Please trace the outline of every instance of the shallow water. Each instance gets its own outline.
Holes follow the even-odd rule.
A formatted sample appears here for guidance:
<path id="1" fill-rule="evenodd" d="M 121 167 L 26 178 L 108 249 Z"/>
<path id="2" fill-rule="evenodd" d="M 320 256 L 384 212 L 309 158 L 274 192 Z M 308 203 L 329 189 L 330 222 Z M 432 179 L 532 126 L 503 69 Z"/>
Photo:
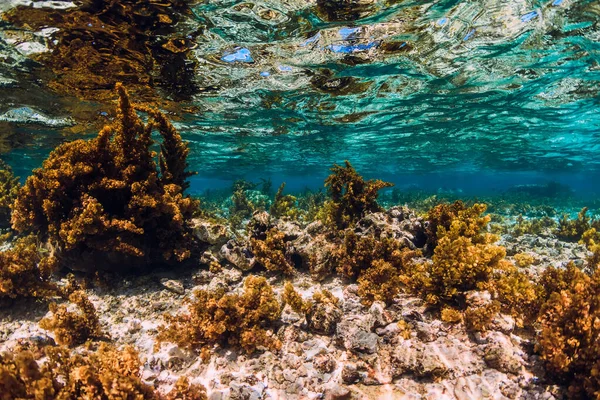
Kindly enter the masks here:
<path id="1" fill-rule="evenodd" d="M 363 175 L 390 180 L 401 188 L 410 187 L 430 191 L 481 195 L 500 192 L 515 185 L 557 182 L 568 185 L 580 197 L 594 197 L 600 189 L 600 7 L 597 1 L 554 0 L 550 1 L 350 1 L 334 7 L 330 1 L 286 1 L 213 1 L 192 5 L 194 29 L 192 56 L 198 63 L 195 79 L 199 89 L 190 101 L 200 111 L 183 115 L 177 125 L 192 147 L 190 166 L 199 173 L 192 181 L 192 191 L 229 186 L 234 179 L 271 178 L 275 184 L 286 180 L 290 190 L 321 186 L 331 164 L 348 159 Z M 27 176 L 58 143 L 78 136 L 64 134 L 59 122 L 68 116 L 57 94 L 9 96 L 27 86 L 27 82 L 0 85 L 7 102 L 0 107 L 0 118 L 11 145 L 4 156 L 20 176 Z M 32 46 L 22 40 L 10 44 L 6 34 L 12 28 L 3 23 L 2 48 L 15 48 L 23 57 Z M 7 57 L 0 76 L 11 80 Z M 23 106 L 43 113 L 43 118 L 33 117 Z M 110 106 L 97 105 L 99 114 Z"/>

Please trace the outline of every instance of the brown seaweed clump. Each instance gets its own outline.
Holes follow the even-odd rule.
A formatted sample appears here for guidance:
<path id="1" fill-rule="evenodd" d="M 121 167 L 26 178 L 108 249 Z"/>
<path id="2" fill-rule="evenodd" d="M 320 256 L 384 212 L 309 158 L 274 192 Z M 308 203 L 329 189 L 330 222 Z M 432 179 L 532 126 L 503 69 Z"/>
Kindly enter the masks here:
<path id="1" fill-rule="evenodd" d="M 12 170 L 6 163 L 0 160 L 0 228 L 6 228 L 10 227 L 11 208 L 10 208 L 17 196 L 20 186 L 18 178 L 14 177 Z"/>
<path id="2" fill-rule="evenodd" d="M 69 301 L 75 305 L 81 311 L 77 312 L 70 311 L 65 305 L 50 304 L 49 308 L 53 315 L 52 317 L 42 319 L 38 325 L 43 329 L 49 330 L 54 333 L 57 343 L 67 346 L 75 346 L 85 343 L 88 339 L 103 337 L 99 319 L 94 306 L 83 291 L 78 290 L 70 294 Z"/>
<path id="3" fill-rule="evenodd" d="M 567 215 L 563 215 L 555 232 L 558 237 L 564 240 L 571 241 L 579 241 L 585 232 L 592 228 L 596 228 L 600 229 L 600 220 L 592 220 L 587 214 L 589 208 L 585 207 L 578 213 L 577 219 L 569 219 Z"/>
<path id="4" fill-rule="evenodd" d="M 445 203 L 439 204 L 430 209 L 427 214 L 427 220 L 428 222 L 426 230 L 427 236 L 427 247 L 428 251 L 432 252 L 438 244 L 438 240 L 443 233 L 440 233 L 440 228 L 443 228 L 442 232 L 449 230 L 453 221 L 458 220 L 463 222 L 461 235 L 467 237 L 473 238 L 476 243 L 485 241 L 484 237 L 480 235 L 481 230 L 490 222 L 490 217 L 482 215 L 487 209 L 486 204 L 476 204 L 471 207 L 467 207 L 462 201 L 457 201 L 453 203 Z"/>
<path id="5" fill-rule="evenodd" d="M 103 128 L 95 139 L 79 140 L 58 146 L 43 164 L 42 168 L 34 170 L 20 191 L 13 207 L 12 222 L 14 229 L 21 232 L 34 232 L 58 247 L 63 260 L 69 260 L 68 267 L 87 270 L 128 266 L 139 268 L 147 266 L 151 261 L 180 262 L 190 257 L 197 244 L 189 224 L 198 202 L 183 194 L 189 174 L 186 170 L 187 145 L 162 113 L 141 107 L 150 114 L 150 122 L 146 125 L 139 119 L 123 87 L 117 84 L 117 92 L 120 97 L 115 124 Z M 155 127 L 163 137 L 158 168 L 154 158 L 156 154 L 149 149 L 154 144 L 151 135 Z"/>
<path id="6" fill-rule="evenodd" d="M 548 373 L 560 382 L 568 385 L 568 391 L 569 397 L 575 399 L 596 398 L 600 396 L 600 275 L 598 270 L 590 276 L 578 270 L 569 271 L 570 279 L 564 288 L 551 294 L 547 302 L 543 305 L 538 321 L 541 325 L 537 347 Z"/>
<path id="7" fill-rule="evenodd" d="M 179 32 L 191 13 L 187 0 L 176 0 L 152 1 L 146 0 L 96 0 L 82 2 L 78 8 L 60 10 L 27 6 L 20 6 L 8 12 L 4 17 L 15 26 L 36 31 L 48 27 L 59 28 L 52 34 L 51 51 L 36 57 L 53 74 L 49 76 L 45 69 L 41 74 L 50 87 L 58 92 L 89 100 L 108 101 L 112 96 L 112 89 L 117 82 L 125 83 L 137 97 L 146 101 L 159 101 L 154 87 L 161 87 L 176 101 L 189 99 L 196 90 L 194 69 L 196 65 L 190 56 L 193 43 L 188 35 Z"/>
<path id="8" fill-rule="evenodd" d="M 226 294 L 221 290 L 211 292 L 200 290 L 194 293 L 196 299 L 187 301 L 189 313 L 166 317 L 168 325 L 161 328 L 158 337 L 159 342 L 173 342 L 183 347 L 205 349 L 215 344 L 239 346 L 248 353 L 253 353 L 259 346 L 275 350 L 280 349 L 281 342 L 267 333 L 267 328 L 279 319 L 282 308 L 271 287 L 263 277 L 249 276 L 244 283 L 244 294 Z"/>
<path id="9" fill-rule="evenodd" d="M 299 210 L 296 206 L 297 198 L 292 195 L 284 195 L 283 191 L 285 187 L 285 183 L 282 183 L 278 189 L 275 196 L 274 201 L 269 210 L 270 215 L 277 218 L 286 217 L 290 218 L 295 219 L 299 216 Z"/>
<path id="10" fill-rule="evenodd" d="M 256 261 L 270 271 L 280 271 L 288 275 L 293 274 L 294 270 L 294 266 L 291 258 L 286 251 L 285 234 L 276 228 L 272 228 L 265 232 L 266 236 L 264 240 L 260 240 L 256 238 L 250 238 L 250 246 L 256 258 Z"/>
<path id="11" fill-rule="evenodd" d="M 81 354 L 72 355 L 66 347 L 44 347 L 39 354 L 23 349 L 0 355 L 0 399 L 129 399 L 172 400 L 176 399 L 197 400 L 207 400 L 205 388 L 200 385 L 192 385 L 184 378 L 179 380 L 172 391 L 165 397 L 141 380 L 141 364 L 138 353 L 130 346 L 120 350 L 111 345 L 103 343 L 93 349 L 90 349 Z M 39 362 L 40 356 L 46 356 L 45 362 Z"/>
<path id="12" fill-rule="evenodd" d="M 35 297 L 39 298 L 44 297 L 50 297 L 56 295 L 58 292 L 57 286 L 50 282 L 50 276 L 55 267 L 54 257 L 43 257 L 39 250 L 39 245 L 37 240 L 33 235 L 17 239 L 10 249 L 0 252 L 0 298 Z"/>
<path id="13" fill-rule="evenodd" d="M 335 165 L 331 168 L 332 173 L 324 182 L 331 200 L 326 201 L 320 213 L 321 220 L 328 226 L 340 229 L 344 229 L 356 222 L 367 213 L 380 211 L 381 207 L 377 203 L 378 191 L 384 188 L 393 186 L 393 184 L 379 180 L 371 180 L 365 181 L 357 172 L 348 161 L 345 161 L 345 166 Z"/>

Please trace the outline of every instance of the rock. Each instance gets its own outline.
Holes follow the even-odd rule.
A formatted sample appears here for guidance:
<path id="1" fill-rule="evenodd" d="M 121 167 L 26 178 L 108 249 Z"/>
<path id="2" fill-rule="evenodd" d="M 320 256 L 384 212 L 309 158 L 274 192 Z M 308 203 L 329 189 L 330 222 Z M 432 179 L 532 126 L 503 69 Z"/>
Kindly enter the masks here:
<path id="1" fill-rule="evenodd" d="M 334 334 L 336 330 L 336 326 L 342 315 L 341 309 L 332 303 L 322 303 L 314 302 L 309 310 L 306 314 L 307 328 L 312 332 L 325 335 L 329 335 Z"/>
<path id="2" fill-rule="evenodd" d="M 242 271 L 248 271 L 252 269 L 255 265 L 256 261 L 252 252 L 246 247 L 236 241 L 232 239 L 227 242 L 226 244 L 221 247 L 220 254 L 222 257 L 234 266 Z"/>
<path id="3" fill-rule="evenodd" d="M 346 363 L 343 367 L 341 373 L 342 381 L 346 384 L 353 384 L 359 381 L 361 376 L 359 372 L 358 371 L 356 364 L 352 363 Z"/>
<path id="4" fill-rule="evenodd" d="M 320 354 L 313 358 L 313 365 L 316 370 L 324 374 L 327 373 L 331 373 L 336 369 L 337 364 L 335 360 L 331 355 L 327 354 Z"/>
<path id="5" fill-rule="evenodd" d="M 198 219 L 192 220 L 192 225 L 194 233 L 198 239 L 213 246 L 222 247 L 228 240 L 230 235 L 226 226 L 222 224 L 218 224 Z"/>
<path id="6" fill-rule="evenodd" d="M 518 354 L 509 338 L 498 332 L 490 332 L 488 335 L 488 344 L 483 346 L 484 354 L 484 360 L 488 366 L 502 372 L 517 374 L 521 371 L 524 362 Z"/>
<path id="7" fill-rule="evenodd" d="M 349 400 L 353 397 L 351 391 L 347 388 L 336 384 L 336 385 L 326 389 L 324 393 L 325 397 L 325 400 Z"/>
<path id="8" fill-rule="evenodd" d="M 185 290 L 182 282 L 175 280 L 164 278 L 160 281 L 163 287 L 172 292 L 178 294 L 183 295 L 185 292 Z"/>
<path id="9" fill-rule="evenodd" d="M 387 325 L 393 321 L 393 317 L 389 312 L 385 310 L 385 304 L 380 301 L 375 301 L 369 309 L 369 313 L 373 318 L 374 323 L 374 327 L 377 328 L 382 327 Z"/>
<path id="10" fill-rule="evenodd" d="M 254 386 L 251 386 L 245 383 L 241 383 L 237 381 L 232 381 L 229 386 L 230 390 L 230 400 L 259 400 L 263 398 L 264 387 L 262 387 L 263 390 Z"/>
<path id="11" fill-rule="evenodd" d="M 346 349 L 354 352 L 372 354 L 377 352 L 378 346 L 378 336 L 370 331 L 370 328 L 365 327 L 365 323 L 359 320 L 343 319 L 337 326 L 337 337 L 343 344 Z"/>

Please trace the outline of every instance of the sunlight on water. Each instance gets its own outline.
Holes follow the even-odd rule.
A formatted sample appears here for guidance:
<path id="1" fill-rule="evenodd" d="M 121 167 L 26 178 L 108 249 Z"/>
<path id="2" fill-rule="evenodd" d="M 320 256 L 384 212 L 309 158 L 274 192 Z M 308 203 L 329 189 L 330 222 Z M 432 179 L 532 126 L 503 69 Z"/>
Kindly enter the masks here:
<path id="1" fill-rule="evenodd" d="M 193 5 L 193 56 L 198 62 L 196 77 L 200 91 L 192 98 L 199 111 L 186 114 L 177 126 L 192 145 L 191 166 L 200 173 L 194 184 L 203 186 L 210 180 L 228 182 L 235 178 L 276 176 L 278 180 L 319 183 L 332 163 L 348 159 L 368 176 L 388 176 L 396 182 L 435 186 L 450 182 L 474 188 L 489 186 L 488 178 L 503 186 L 557 179 L 588 191 L 593 190 L 600 168 L 600 7 L 598 2 L 567 0 L 535 1 L 439 1 L 417 2 L 363 0 L 338 3 L 330 1 L 210 1 Z M 28 157 L 33 165 L 39 165 L 42 156 L 59 140 L 51 132 L 33 145 L 17 148 L 7 157 L 21 175 L 28 172 L 18 161 Z M 0 118 L 9 122 L 11 114 L 1 114 Z"/>

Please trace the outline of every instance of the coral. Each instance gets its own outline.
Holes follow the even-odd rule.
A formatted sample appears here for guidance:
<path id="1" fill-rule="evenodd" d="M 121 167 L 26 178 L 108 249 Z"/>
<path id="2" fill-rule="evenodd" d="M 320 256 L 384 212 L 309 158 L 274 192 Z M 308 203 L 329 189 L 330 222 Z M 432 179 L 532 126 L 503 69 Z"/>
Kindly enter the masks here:
<path id="1" fill-rule="evenodd" d="M 0 298 L 5 297 L 13 298 L 20 297 L 48 297 L 56 295 L 58 291 L 57 287 L 49 281 L 50 276 L 55 267 L 54 258 L 50 256 L 44 258 L 40 252 L 38 242 L 34 236 L 28 236 L 17 240 L 10 249 L 0 252 Z"/>
<path id="2" fill-rule="evenodd" d="M 574 273 L 566 288 L 551 294 L 548 300 L 542 307 L 538 321 L 541 327 L 538 337 L 537 348 L 550 376 L 559 381 L 568 385 L 570 398 L 598 398 L 600 394 L 600 345 L 598 339 L 600 335 L 600 274 L 597 270 L 592 276 L 578 272 Z"/>
<path id="3" fill-rule="evenodd" d="M 294 267 L 290 257 L 286 253 L 286 243 L 284 242 L 285 234 L 276 228 L 272 228 L 267 231 L 265 240 L 260 240 L 252 237 L 250 241 L 250 246 L 257 262 L 270 271 L 281 271 L 286 274 L 292 274 L 294 271 Z"/>
<path id="4" fill-rule="evenodd" d="M 70 346 L 75 346 L 83 343 L 92 338 L 98 338 L 104 336 L 101 329 L 99 320 L 94 306 L 88 299 L 83 291 L 75 291 L 69 295 L 69 301 L 74 304 L 79 308 L 80 312 L 75 312 L 69 311 L 67 306 L 51 303 L 49 307 L 53 315 L 51 318 L 45 318 L 41 320 L 39 324 L 42 329 L 50 330 L 54 333 L 56 341 L 61 345 Z"/>
<path id="5" fill-rule="evenodd" d="M 54 74 L 42 73 L 41 77 L 48 82 L 49 87 L 59 92 L 85 99 L 105 101 L 110 99 L 112 87 L 118 82 L 124 82 L 136 95 L 148 101 L 159 101 L 155 88 L 160 87 L 177 101 L 188 99 L 196 90 L 194 72 L 195 64 L 189 56 L 192 45 L 191 35 L 180 32 L 190 8 L 185 0 L 167 0 L 159 2 L 147 0 L 123 0 L 118 2 L 107 0 L 86 1 L 78 8 L 62 10 L 25 6 L 15 8 L 4 16 L 8 21 L 18 27 L 36 31 L 49 26 L 57 28 L 49 42 L 52 51 L 41 54 L 36 58 Z"/>
<path id="6" fill-rule="evenodd" d="M 214 344 L 240 346 L 248 353 L 252 353 L 260 346 L 276 350 L 280 345 L 280 341 L 268 335 L 265 329 L 278 319 L 281 313 L 281 306 L 266 279 L 261 277 L 250 276 L 244 281 L 244 294 L 224 294 L 223 291 L 209 292 L 201 290 L 195 292 L 196 301 L 186 300 L 190 313 L 165 317 L 169 325 L 161 327 L 158 338 L 160 342 L 170 341 L 187 348 L 200 348 Z"/>
<path id="7" fill-rule="evenodd" d="M 375 260 L 372 265 L 362 273 L 358 279 L 358 293 L 364 304 L 369 305 L 375 301 L 381 301 L 389 305 L 399 293 L 401 289 L 402 280 L 400 279 L 399 272 L 393 265 L 388 262 L 381 260 Z"/>
<path id="8" fill-rule="evenodd" d="M 344 166 L 335 165 L 331 168 L 332 173 L 324 182 L 331 200 L 326 201 L 320 213 L 320 217 L 326 225 L 340 229 L 344 229 L 365 215 L 366 213 L 379 211 L 380 207 L 376 201 L 378 195 L 378 191 L 384 188 L 393 186 L 393 184 L 379 180 L 373 180 L 365 181 L 356 171 L 347 160 Z"/>
<path id="9" fill-rule="evenodd" d="M 165 397 L 150 386 L 142 382 L 140 375 L 141 365 L 138 354 L 131 346 L 120 350 L 110 345 L 103 343 L 78 355 L 71 355 L 67 349 L 62 347 L 45 347 L 37 357 L 33 352 L 23 349 L 0 355 L 0 399 L 102 399 L 111 400 L 126 399 L 171 400 L 178 399 L 201 400 L 206 399 L 205 390 L 201 385 L 189 385 L 185 378 L 178 381 L 174 390 Z M 46 357 L 45 363 L 37 360 L 42 356 Z"/>
<path id="10" fill-rule="evenodd" d="M 20 186 L 18 178 L 14 177 L 12 170 L 7 164 L 0 160 L 0 228 L 6 228 L 10 226 L 10 218 L 11 210 L 10 208 L 17 196 Z"/>
<path id="11" fill-rule="evenodd" d="M 275 198 L 269 210 L 269 212 L 273 217 L 280 218 L 285 216 L 294 219 L 298 218 L 299 211 L 296 205 L 297 197 L 290 195 L 283 195 L 283 191 L 285 187 L 285 183 L 282 183 L 278 189 L 277 193 L 275 194 Z"/>
<path id="12" fill-rule="evenodd" d="M 149 124 L 143 124 L 137 115 L 124 88 L 117 84 L 119 104 L 115 123 L 102 129 L 96 138 L 88 141 L 80 140 L 60 145 L 49 156 L 40 169 L 36 169 L 21 189 L 14 204 L 12 219 L 13 228 L 21 232 L 35 232 L 61 249 L 60 257 L 69 260 L 72 267 L 84 269 L 124 266 L 145 267 L 150 260 L 181 261 L 189 258 L 197 243 L 189 222 L 199 202 L 182 194 L 187 184 L 185 180 L 189 174 L 185 172 L 187 146 L 165 117 L 156 111 L 148 110 L 151 118 Z M 156 127 L 163 138 L 159 174 L 151 147 L 153 143 L 151 132 Z"/>

